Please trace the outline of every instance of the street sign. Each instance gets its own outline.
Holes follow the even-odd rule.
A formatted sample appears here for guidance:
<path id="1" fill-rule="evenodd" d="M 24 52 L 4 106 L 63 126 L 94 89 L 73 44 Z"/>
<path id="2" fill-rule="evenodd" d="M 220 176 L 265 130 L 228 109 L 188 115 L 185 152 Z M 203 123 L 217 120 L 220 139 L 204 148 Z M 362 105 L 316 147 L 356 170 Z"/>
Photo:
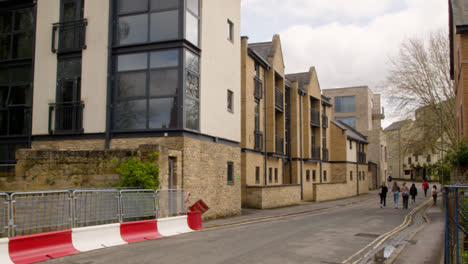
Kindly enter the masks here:
<path id="1" fill-rule="evenodd" d="M 197 211 L 201 213 L 202 214 L 208 210 L 209 208 L 203 200 L 199 199 L 201 200 L 199 200 L 189 208 L 191 212 L 196 211 Z"/>

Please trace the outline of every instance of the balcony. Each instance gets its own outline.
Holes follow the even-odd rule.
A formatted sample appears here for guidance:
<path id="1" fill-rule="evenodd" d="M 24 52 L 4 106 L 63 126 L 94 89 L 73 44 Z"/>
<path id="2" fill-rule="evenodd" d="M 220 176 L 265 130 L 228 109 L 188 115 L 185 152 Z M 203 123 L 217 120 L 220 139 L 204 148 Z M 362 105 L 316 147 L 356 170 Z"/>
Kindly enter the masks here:
<path id="1" fill-rule="evenodd" d="M 320 154 L 321 148 L 316 146 L 312 145 L 311 152 L 311 158 L 315 160 L 320 160 Z"/>
<path id="2" fill-rule="evenodd" d="M 282 137 L 276 136 L 275 137 L 275 153 L 281 155 L 285 154 L 284 153 L 284 139 Z"/>
<path id="3" fill-rule="evenodd" d="M 254 95 L 255 99 L 260 100 L 263 98 L 263 93 L 262 84 L 261 80 L 257 77 L 255 77 L 254 80 Z"/>
<path id="4" fill-rule="evenodd" d="M 64 103 L 57 103 L 49 105 L 49 134 L 76 134 L 83 133 L 83 114 L 84 102 L 66 102 Z"/>
<path id="5" fill-rule="evenodd" d="M 275 89 L 275 106 L 277 110 L 283 111 L 284 108 L 283 103 L 283 92 L 280 90 L 276 88 Z"/>
<path id="6" fill-rule="evenodd" d="M 320 126 L 320 112 L 314 109 L 311 109 L 311 126 L 321 127 Z"/>
<path id="7" fill-rule="evenodd" d="M 77 52 L 83 50 L 81 49 L 86 49 L 86 40 L 85 42 L 87 21 L 85 18 L 81 20 L 70 21 L 58 23 L 53 24 L 52 35 L 52 47 L 51 49 L 53 53 Z"/>
<path id="8" fill-rule="evenodd" d="M 324 161 L 328 161 L 329 159 L 329 153 L 327 148 L 323 148 L 322 153 L 322 160 Z"/>
<path id="9" fill-rule="evenodd" d="M 364 152 L 358 152 L 358 163 L 365 163 L 367 162 L 366 157 L 366 153 Z"/>
<path id="10" fill-rule="evenodd" d="M 263 149 L 263 133 L 260 131 L 254 131 L 254 138 L 255 140 L 254 145 L 254 149 L 257 151 L 262 151 Z"/>
<path id="11" fill-rule="evenodd" d="M 328 128 L 328 117 L 324 114 L 322 114 L 322 127 L 324 128 Z"/>

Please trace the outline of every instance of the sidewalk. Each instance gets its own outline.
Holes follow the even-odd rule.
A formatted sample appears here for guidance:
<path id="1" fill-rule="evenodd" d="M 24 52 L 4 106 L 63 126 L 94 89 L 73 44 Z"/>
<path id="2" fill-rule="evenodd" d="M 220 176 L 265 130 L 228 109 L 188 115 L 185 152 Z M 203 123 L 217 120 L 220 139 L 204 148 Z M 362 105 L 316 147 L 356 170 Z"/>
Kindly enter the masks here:
<path id="1" fill-rule="evenodd" d="M 408 241 L 408 243 L 392 263 L 394 264 L 417 263 L 442 263 L 444 242 L 444 234 L 445 220 L 443 212 L 441 208 L 443 202 L 439 201 L 437 206 L 432 206 L 427 209 L 424 214 L 427 216 L 428 221 L 416 235 Z"/>
<path id="2" fill-rule="evenodd" d="M 307 213 L 320 211 L 358 203 L 367 200 L 374 199 L 377 207 L 379 203 L 378 190 L 373 190 L 366 194 L 360 195 L 360 196 L 325 202 L 301 202 L 299 205 L 274 209 L 242 209 L 242 215 L 228 218 L 221 219 L 209 220 L 203 223 L 203 227 L 204 229 L 217 227 L 238 224 L 249 222 L 284 216 Z"/>

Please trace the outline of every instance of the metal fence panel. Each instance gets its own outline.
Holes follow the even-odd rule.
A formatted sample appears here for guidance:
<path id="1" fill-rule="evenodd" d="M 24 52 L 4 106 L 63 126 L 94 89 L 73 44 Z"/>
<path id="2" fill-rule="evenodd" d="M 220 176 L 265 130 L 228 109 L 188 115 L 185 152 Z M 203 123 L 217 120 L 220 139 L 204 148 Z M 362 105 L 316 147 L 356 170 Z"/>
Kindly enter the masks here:
<path id="1" fill-rule="evenodd" d="M 9 212 L 10 214 L 10 207 L 9 198 L 8 194 L 2 193 L 0 193 L 0 237 L 7 237 L 10 235 L 9 232 L 9 228 L 8 224 L 10 217 Z"/>
<path id="2" fill-rule="evenodd" d="M 185 193 L 183 189 L 167 189 L 165 190 L 157 190 L 157 197 L 158 201 L 157 204 L 157 214 L 158 218 L 174 216 L 185 214 L 187 211 L 185 203 Z"/>
<path id="3" fill-rule="evenodd" d="M 445 250 L 444 263 L 468 263 L 468 249 L 467 245 L 468 229 L 468 186 L 446 186 L 444 195 L 446 211 L 445 212 L 446 216 L 445 245 Z"/>
<path id="4" fill-rule="evenodd" d="M 74 227 L 81 227 L 106 224 L 117 223 L 120 221 L 119 190 L 81 190 L 73 192 L 74 206 Z"/>
<path id="5" fill-rule="evenodd" d="M 13 236 L 30 234 L 67 229 L 72 227 L 71 218 L 71 203 L 70 192 L 66 191 L 50 191 L 46 192 L 22 192 L 11 194 L 11 201 L 12 207 L 11 211 L 12 231 L 11 235 Z"/>
<path id="6" fill-rule="evenodd" d="M 154 219 L 156 216 L 156 195 L 154 190 L 124 190 L 120 191 L 121 211 L 122 218 L 122 222 L 136 221 L 141 220 Z"/>

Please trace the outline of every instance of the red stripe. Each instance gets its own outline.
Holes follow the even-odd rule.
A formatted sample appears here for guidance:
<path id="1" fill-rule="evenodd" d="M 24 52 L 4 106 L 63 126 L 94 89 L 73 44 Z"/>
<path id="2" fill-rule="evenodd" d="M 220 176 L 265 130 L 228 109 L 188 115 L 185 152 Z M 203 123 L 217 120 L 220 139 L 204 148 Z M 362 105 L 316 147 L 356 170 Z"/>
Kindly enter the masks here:
<path id="1" fill-rule="evenodd" d="M 187 221 L 188 226 L 193 230 L 201 230 L 202 228 L 201 212 L 197 211 L 191 211 L 193 212 L 188 212 Z"/>
<path id="2" fill-rule="evenodd" d="M 152 239 L 155 239 L 163 237 L 158 231 L 157 224 L 157 219 L 152 219 L 154 220 L 134 221 L 136 222 L 121 223 L 120 228 L 120 233 L 123 240 L 129 243 L 135 242 Z"/>
<path id="3" fill-rule="evenodd" d="M 79 251 L 74 248 L 72 242 L 72 229 L 55 231 L 30 235 L 20 236 L 10 238 L 9 243 L 9 252 L 11 260 L 16 264 L 22 264 L 33 263 L 74 254 L 79 253 Z"/>

